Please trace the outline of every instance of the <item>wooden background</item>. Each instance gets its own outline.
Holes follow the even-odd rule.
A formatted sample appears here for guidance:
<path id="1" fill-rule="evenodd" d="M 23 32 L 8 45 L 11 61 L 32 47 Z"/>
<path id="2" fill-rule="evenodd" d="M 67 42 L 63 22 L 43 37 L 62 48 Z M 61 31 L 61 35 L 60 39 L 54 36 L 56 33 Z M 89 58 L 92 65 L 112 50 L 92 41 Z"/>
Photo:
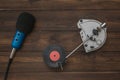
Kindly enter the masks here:
<path id="1" fill-rule="evenodd" d="M 7 80 L 120 80 L 120 0 L 0 0 L 0 80 L 3 80 L 3 78 L 6 67 L 11 50 L 11 42 L 15 32 L 16 21 L 18 16 L 21 12 L 29 12 L 33 14 L 36 18 L 37 21 L 34 29 L 32 33 L 27 37 L 23 46 L 21 50 L 18 51 L 12 65 L 10 70 L 9 79 Z M 85 54 L 83 47 L 82 47 L 73 55 L 68 59 L 68 63 L 67 64 L 64 68 L 64 72 L 57 72 L 47 67 L 44 62 L 42 57 L 43 51 L 48 45 L 53 44 L 57 44 L 61 45 L 65 48 L 66 52 L 66 54 L 73 50 L 80 42 L 81 44 L 81 39 L 76 25 L 79 19 L 80 19 L 83 18 L 96 19 L 107 23 L 108 31 L 108 35 L 107 40 L 104 46 L 100 49 L 96 51 L 89 54 Z"/>

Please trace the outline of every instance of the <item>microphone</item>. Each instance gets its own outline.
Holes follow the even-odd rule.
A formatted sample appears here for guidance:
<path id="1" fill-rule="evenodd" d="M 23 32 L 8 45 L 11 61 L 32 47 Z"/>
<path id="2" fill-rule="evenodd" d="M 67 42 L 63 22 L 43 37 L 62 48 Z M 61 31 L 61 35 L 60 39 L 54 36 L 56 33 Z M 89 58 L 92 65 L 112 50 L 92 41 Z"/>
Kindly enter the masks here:
<path id="1" fill-rule="evenodd" d="M 13 57 L 15 52 L 16 52 L 16 49 L 19 49 L 21 46 L 26 36 L 31 32 L 33 28 L 35 23 L 35 19 L 34 16 L 26 12 L 23 13 L 22 12 L 18 18 L 17 22 L 16 23 L 16 32 L 12 42 L 12 49 L 13 47 L 10 57 L 11 59 Z"/>
<path id="2" fill-rule="evenodd" d="M 33 29 L 35 23 L 35 19 L 33 15 L 29 13 L 25 12 L 24 12 L 20 14 L 16 23 L 16 32 L 12 41 L 12 45 L 11 43 L 13 49 L 12 50 L 11 54 L 10 55 L 9 60 L 5 74 L 4 79 L 5 80 L 7 80 L 9 69 L 11 64 L 13 60 L 14 55 L 17 49 L 18 51 L 19 47 L 20 49 L 25 38 Z"/>
<path id="3" fill-rule="evenodd" d="M 18 18 L 17 22 L 16 23 L 16 33 L 12 42 L 12 47 L 18 49 L 20 48 L 23 41 L 26 35 L 30 33 L 32 30 L 34 26 L 35 20 L 35 19 L 31 14 L 24 12 L 23 14 L 22 12 Z"/>

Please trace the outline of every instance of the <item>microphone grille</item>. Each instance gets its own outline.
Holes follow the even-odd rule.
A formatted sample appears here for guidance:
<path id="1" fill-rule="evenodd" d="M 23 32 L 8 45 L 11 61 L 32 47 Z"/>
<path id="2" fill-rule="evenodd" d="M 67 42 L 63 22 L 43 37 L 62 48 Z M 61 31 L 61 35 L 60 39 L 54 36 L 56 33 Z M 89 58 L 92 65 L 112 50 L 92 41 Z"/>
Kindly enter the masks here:
<path id="1" fill-rule="evenodd" d="M 20 14 L 17 21 L 16 26 L 17 30 L 18 30 L 25 33 L 26 34 L 30 33 L 31 32 L 33 28 L 35 23 L 35 19 L 33 15 L 29 13 L 25 12 L 24 12 Z"/>

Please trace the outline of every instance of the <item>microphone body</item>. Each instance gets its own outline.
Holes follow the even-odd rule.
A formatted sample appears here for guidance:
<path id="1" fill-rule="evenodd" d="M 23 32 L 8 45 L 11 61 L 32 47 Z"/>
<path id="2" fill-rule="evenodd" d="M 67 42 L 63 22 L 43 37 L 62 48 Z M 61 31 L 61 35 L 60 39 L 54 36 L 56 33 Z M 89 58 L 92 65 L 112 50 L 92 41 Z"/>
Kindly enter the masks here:
<path id="1" fill-rule="evenodd" d="M 24 34 L 26 33 L 21 32 L 18 30 L 17 30 L 14 36 L 12 43 L 12 48 L 19 49 L 21 46 L 24 40 L 26 35 Z"/>

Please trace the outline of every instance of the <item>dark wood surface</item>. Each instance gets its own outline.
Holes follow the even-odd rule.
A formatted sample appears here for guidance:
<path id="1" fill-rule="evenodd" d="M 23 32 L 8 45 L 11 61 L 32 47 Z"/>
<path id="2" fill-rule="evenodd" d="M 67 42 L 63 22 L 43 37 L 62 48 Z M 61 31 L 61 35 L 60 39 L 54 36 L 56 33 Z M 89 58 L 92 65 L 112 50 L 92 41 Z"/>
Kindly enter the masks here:
<path id="1" fill-rule="evenodd" d="M 9 56 L 12 48 L 11 47 L 11 42 L 15 32 L 16 21 L 19 14 L 24 11 L 32 13 L 35 16 L 37 21 L 35 27 L 33 31 L 26 39 L 23 45 L 22 49 L 21 49 L 17 52 L 10 70 L 9 76 L 8 80 L 120 80 L 120 0 L 0 0 L 0 80 L 3 80 L 4 73 L 6 68 Z M 79 19 L 82 19 L 80 18 L 96 19 L 107 23 L 107 31 L 108 35 L 107 40 L 104 46 L 100 49 L 94 52 L 85 55 L 84 48 L 82 47 L 71 56 L 68 60 L 63 72 L 58 72 L 47 67 L 44 62 L 42 57 L 43 51 L 48 45 L 53 44 L 58 44 L 64 47 L 67 54 L 75 48 L 81 41 L 80 37 L 79 32 L 76 25 Z"/>

